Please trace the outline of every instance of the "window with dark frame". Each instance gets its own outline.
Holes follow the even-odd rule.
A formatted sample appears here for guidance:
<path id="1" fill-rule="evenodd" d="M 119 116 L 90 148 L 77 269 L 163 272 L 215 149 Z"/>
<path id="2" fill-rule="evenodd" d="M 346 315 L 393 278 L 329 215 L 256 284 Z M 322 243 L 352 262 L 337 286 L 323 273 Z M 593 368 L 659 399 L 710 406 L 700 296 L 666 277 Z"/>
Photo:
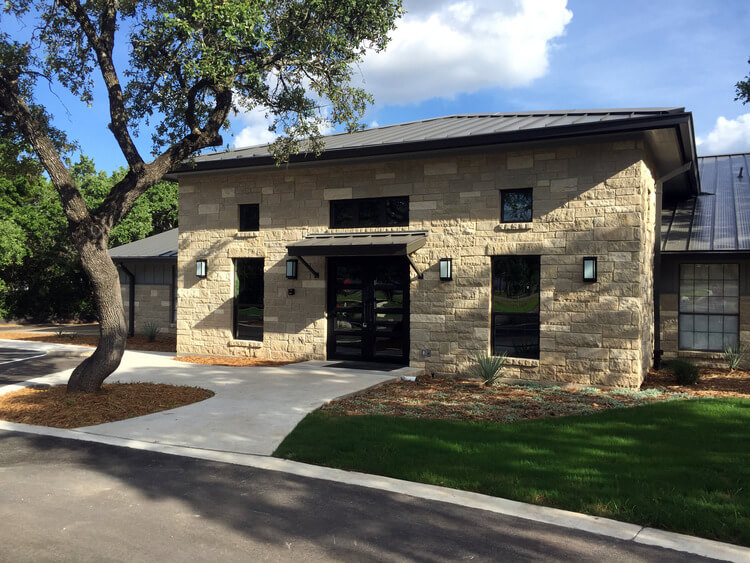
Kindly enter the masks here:
<path id="1" fill-rule="evenodd" d="M 239 204 L 239 231 L 242 232 L 259 231 L 259 204 Z"/>
<path id="2" fill-rule="evenodd" d="M 264 287 L 264 258 L 243 258 L 235 260 L 235 267 L 234 318 L 234 339 L 243 340 L 263 341 Z"/>
<path id="3" fill-rule="evenodd" d="M 540 305 L 540 256 L 497 256 L 492 258 L 492 355 L 501 355 L 506 352 L 509 357 L 533 359 L 539 359 L 540 325 L 539 317 Z"/>
<path id="4" fill-rule="evenodd" d="M 340 200 L 332 200 L 330 204 L 330 228 L 336 228 L 396 227 L 409 225 L 409 196 L 394 197 L 371 198 Z"/>
<path id="5" fill-rule="evenodd" d="M 533 188 L 527 188 L 525 189 L 501 190 L 501 222 L 507 223 L 510 222 L 531 222 L 533 215 Z"/>
<path id="6" fill-rule="evenodd" d="M 736 348 L 739 343 L 739 264 L 699 264 L 680 264 L 679 286 L 678 348 L 682 350 L 711 351 L 722 351 L 729 346 Z"/>

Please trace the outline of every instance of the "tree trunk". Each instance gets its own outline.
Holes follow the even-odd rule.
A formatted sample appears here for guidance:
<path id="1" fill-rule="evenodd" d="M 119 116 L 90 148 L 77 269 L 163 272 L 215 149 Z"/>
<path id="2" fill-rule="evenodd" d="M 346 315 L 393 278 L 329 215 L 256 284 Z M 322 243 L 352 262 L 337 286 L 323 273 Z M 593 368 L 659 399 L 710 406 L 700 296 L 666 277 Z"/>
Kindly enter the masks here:
<path id="1" fill-rule="evenodd" d="M 80 255 L 83 267 L 90 279 L 95 298 L 97 313 L 100 325 L 100 336 L 97 348 L 92 355 L 75 368 L 68 382 L 67 392 L 82 392 L 93 393 L 99 390 L 104 380 L 116 370 L 120 363 L 126 346 L 127 331 L 118 272 L 108 253 L 106 241 L 106 237 L 89 237 L 74 232 L 73 238 Z"/>

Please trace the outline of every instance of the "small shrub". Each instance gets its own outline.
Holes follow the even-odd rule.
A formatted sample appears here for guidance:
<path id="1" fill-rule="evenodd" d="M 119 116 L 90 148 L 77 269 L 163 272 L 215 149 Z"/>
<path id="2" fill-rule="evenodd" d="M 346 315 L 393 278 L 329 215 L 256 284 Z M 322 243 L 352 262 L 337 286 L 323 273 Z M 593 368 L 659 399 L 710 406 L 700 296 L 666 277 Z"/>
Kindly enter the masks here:
<path id="1" fill-rule="evenodd" d="M 698 367 L 690 361 L 683 359 L 676 359 L 665 362 L 665 367 L 673 373 L 679 385 L 692 385 L 696 383 L 700 380 L 700 372 Z"/>
<path id="2" fill-rule="evenodd" d="M 144 324 L 144 332 L 149 342 L 155 342 L 157 338 L 161 331 L 160 327 L 155 323 L 149 322 Z"/>
<path id="3" fill-rule="evenodd" d="M 60 338 L 66 337 L 67 335 L 64 328 L 60 327 L 62 328 L 57 328 L 55 332 L 56 336 Z"/>
<path id="4" fill-rule="evenodd" d="M 484 385 L 492 385 L 500 376 L 501 371 L 507 357 L 507 353 L 500 356 L 495 356 L 478 354 L 475 359 L 476 363 L 471 367 L 471 373 L 482 379 Z"/>
<path id="5" fill-rule="evenodd" d="M 726 362 L 730 372 L 738 368 L 742 363 L 747 353 L 747 348 L 745 345 L 741 345 L 735 348 L 728 346 L 724 349 L 723 356 Z"/>

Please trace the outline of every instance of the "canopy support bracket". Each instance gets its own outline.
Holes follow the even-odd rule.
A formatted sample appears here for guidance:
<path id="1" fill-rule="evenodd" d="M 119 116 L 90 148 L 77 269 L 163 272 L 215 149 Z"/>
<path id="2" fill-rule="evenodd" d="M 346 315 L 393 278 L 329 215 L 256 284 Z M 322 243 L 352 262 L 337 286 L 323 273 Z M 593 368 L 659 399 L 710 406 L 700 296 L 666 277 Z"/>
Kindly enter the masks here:
<path id="1" fill-rule="evenodd" d="M 419 279 L 423 279 L 423 272 L 420 271 L 414 261 L 412 260 L 411 255 L 406 254 L 406 258 L 414 271 L 417 275 L 418 280 Z"/>
<path id="2" fill-rule="evenodd" d="M 314 278 L 318 279 L 319 277 L 319 273 L 313 269 L 310 265 L 302 256 L 298 256 L 299 261 L 311 272 L 314 277 Z"/>

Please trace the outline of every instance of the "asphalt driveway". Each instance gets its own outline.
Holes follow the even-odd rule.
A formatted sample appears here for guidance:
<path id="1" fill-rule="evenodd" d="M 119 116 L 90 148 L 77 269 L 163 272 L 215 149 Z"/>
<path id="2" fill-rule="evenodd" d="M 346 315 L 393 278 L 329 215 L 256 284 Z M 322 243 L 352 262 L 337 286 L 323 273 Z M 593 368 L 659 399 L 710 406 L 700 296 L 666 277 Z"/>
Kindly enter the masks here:
<path id="1" fill-rule="evenodd" d="M 668 550 L 459 506 L 349 485 L 240 466 L 51 437 L 0 431 L 0 522 L 1 559 L 11 561 L 67 560 L 84 561 L 278 561 L 285 560 L 408 561 L 531 561 L 697 561 L 702 559 Z"/>
<path id="2" fill-rule="evenodd" d="M 28 380 L 71 369 L 78 365 L 91 351 L 48 349 L 36 347 L 26 347 L 23 342 L 11 343 L 5 341 L 0 346 L 0 385 L 9 385 L 21 383 Z"/>

